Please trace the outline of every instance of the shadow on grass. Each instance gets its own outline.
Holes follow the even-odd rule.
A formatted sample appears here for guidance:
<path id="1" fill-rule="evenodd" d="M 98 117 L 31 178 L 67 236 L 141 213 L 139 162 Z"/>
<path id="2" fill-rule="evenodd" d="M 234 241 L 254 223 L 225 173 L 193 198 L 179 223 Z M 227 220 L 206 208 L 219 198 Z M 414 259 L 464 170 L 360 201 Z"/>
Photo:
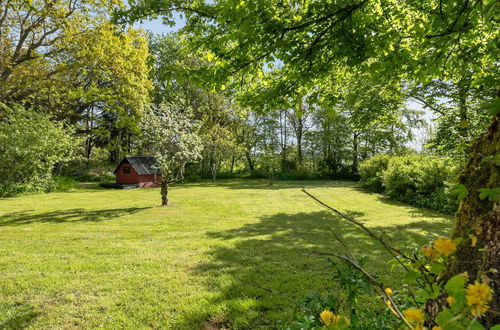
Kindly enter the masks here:
<path id="1" fill-rule="evenodd" d="M 28 305 L 21 304 L 21 305 L 14 306 L 10 308 L 4 306 L 4 311 L 9 311 L 8 315 L 6 320 L 0 320 L 0 329 L 24 329 L 28 327 L 32 320 L 34 320 L 40 313 L 36 311 L 32 306 Z"/>
<path id="2" fill-rule="evenodd" d="M 398 201 L 388 196 L 380 195 L 377 199 L 381 202 L 385 204 L 398 206 L 402 206 L 407 208 L 411 208 L 410 213 L 412 217 L 416 217 L 437 218 L 444 218 L 442 217 L 452 218 L 452 215 L 441 213 L 437 211 L 434 211 L 410 205 L 403 202 Z"/>
<path id="3" fill-rule="evenodd" d="M 129 208 L 96 210 L 88 210 L 80 208 L 54 211 L 43 213 L 33 213 L 29 211 L 21 211 L 5 214 L 0 217 L 0 226 L 25 225 L 35 223 L 54 223 L 77 222 L 98 222 L 110 220 L 126 215 L 136 213 L 148 208 L 146 207 L 133 207 Z"/>
<path id="4" fill-rule="evenodd" d="M 295 306 L 285 299 L 244 284 L 241 280 L 279 292 L 296 300 L 301 300 L 310 290 L 335 292 L 336 284 L 332 282 L 333 268 L 327 257 L 316 255 L 314 251 L 346 253 L 345 249 L 333 238 L 332 230 L 346 242 L 352 253 L 358 257 L 366 254 L 369 258 L 366 267 L 386 283 L 397 282 L 400 275 L 397 271 L 389 274 L 390 266 L 386 264 L 390 256 L 379 243 L 368 237 L 364 231 L 339 217 L 324 211 L 292 214 L 281 213 L 263 217 L 256 223 L 246 225 L 240 228 L 224 231 L 207 233 L 211 238 L 227 242 L 223 247 L 215 245 L 208 254 L 207 261 L 197 266 L 193 271 L 195 275 L 207 277 L 206 286 L 213 294 L 207 306 L 219 306 L 218 312 L 211 313 L 193 310 L 182 320 L 183 324 L 202 324 L 213 319 L 223 319 L 225 327 L 234 328 L 276 328 L 278 320 L 290 321 Z M 406 250 L 424 244 L 435 235 L 445 235 L 452 224 L 446 219 L 442 221 L 417 221 L 402 225 L 379 227 L 370 227 L 374 232 L 386 236 L 394 245 Z M 363 212 L 348 212 L 353 217 L 363 217 Z"/>
<path id="5" fill-rule="evenodd" d="M 412 208 L 409 212 L 412 217 L 418 218 L 422 217 L 429 218 L 452 218 L 452 215 L 439 212 L 419 207 L 402 202 L 399 201 L 381 193 L 373 192 L 369 190 L 358 185 L 353 185 L 353 188 L 362 193 L 372 195 L 377 195 L 377 200 L 381 202 L 392 206 L 396 206 L 408 208 Z"/>
<path id="6" fill-rule="evenodd" d="M 182 184 L 182 188 L 211 187 L 222 187 L 224 188 L 241 190 L 248 189 L 267 189 L 271 190 L 276 189 L 294 189 L 306 187 L 317 187 L 357 187 L 358 183 L 355 181 L 340 181 L 318 180 L 285 180 L 283 181 L 277 180 L 274 185 L 269 185 L 268 181 L 264 179 L 221 179 L 214 183 L 208 180 L 201 182 L 186 182 Z"/>

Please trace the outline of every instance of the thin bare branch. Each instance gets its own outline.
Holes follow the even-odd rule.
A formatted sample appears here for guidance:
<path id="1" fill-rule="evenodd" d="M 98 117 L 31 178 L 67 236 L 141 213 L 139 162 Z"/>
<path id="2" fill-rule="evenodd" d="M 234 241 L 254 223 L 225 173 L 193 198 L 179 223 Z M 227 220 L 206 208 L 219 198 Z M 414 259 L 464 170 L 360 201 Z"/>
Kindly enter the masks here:
<path id="1" fill-rule="evenodd" d="M 413 259 L 405 254 L 400 250 L 392 246 L 376 235 L 369 229 L 360 222 L 356 220 L 349 216 L 348 216 L 334 208 L 323 202 L 313 195 L 308 192 L 304 187 L 302 191 L 307 195 L 317 202 L 321 205 L 345 219 L 359 227 L 369 234 L 373 238 L 382 244 L 383 247 L 393 256 L 398 255 L 408 260 L 414 261 Z M 402 264 L 400 260 L 396 258 L 405 269 L 408 270 L 406 266 Z"/>
<path id="2" fill-rule="evenodd" d="M 373 286 L 381 290 L 384 295 L 388 300 L 399 318 L 404 321 L 408 328 L 413 329 L 412 327 L 405 318 L 392 298 L 386 291 L 386 286 L 382 283 L 378 281 L 369 273 L 355 261 L 348 257 L 343 255 L 338 254 L 331 252 L 327 252 L 313 251 L 313 253 L 320 255 L 333 256 L 339 258 L 348 262 L 356 268 L 371 282 Z"/>

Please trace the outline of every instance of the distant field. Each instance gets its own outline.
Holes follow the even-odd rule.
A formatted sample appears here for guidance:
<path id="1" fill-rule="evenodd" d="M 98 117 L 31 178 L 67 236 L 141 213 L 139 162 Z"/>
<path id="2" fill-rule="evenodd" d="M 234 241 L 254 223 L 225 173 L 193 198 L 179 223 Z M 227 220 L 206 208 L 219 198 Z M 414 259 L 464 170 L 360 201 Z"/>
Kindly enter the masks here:
<path id="1" fill-rule="evenodd" d="M 240 283 L 237 277 L 299 299 L 313 289 L 321 291 L 332 290 L 331 267 L 324 257 L 313 255 L 310 251 L 334 251 L 343 254 L 343 248 L 333 239 L 330 228 L 345 239 L 358 256 L 365 254 L 371 257 L 368 268 L 392 285 L 397 285 L 397 274 L 388 273 L 387 254 L 361 231 L 327 212 L 299 190 L 303 186 L 329 204 L 356 217 L 374 230 L 391 237 L 397 247 L 410 248 L 413 242 L 421 244 L 434 237 L 447 234 L 451 226 L 451 219 L 434 213 L 390 201 L 379 195 L 362 192 L 351 182 L 301 181 L 279 182 L 272 188 L 263 180 L 225 180 L 216 184 L 206 183 L 179 184 L 170 191 L 171 207 L 161 208 L 159 189 L 108 190 L 89 184 L 73 191 L 0 200 L 0 328 L 134 328 L 266 328 L 275 327 L 279 321 L 293 318 L 294 306 L 284 299 Z"/>

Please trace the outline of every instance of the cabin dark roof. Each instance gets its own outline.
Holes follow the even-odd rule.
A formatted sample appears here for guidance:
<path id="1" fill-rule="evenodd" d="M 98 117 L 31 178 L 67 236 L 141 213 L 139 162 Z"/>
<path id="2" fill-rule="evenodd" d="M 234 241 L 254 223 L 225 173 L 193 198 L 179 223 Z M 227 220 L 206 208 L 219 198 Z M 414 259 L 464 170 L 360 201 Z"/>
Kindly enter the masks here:
<path id="1" fill-rule="evenodd" d="M 113 173 L 117 172 L 121 165 L 127 163 L 131 165 L 136 172 L 140 175 L 160 174 L 159 170 L 152 167 L 155 165 L 156 161 L 154 157 L 138 156 L 126 156 L 122 161 L 117 167 Z"/>

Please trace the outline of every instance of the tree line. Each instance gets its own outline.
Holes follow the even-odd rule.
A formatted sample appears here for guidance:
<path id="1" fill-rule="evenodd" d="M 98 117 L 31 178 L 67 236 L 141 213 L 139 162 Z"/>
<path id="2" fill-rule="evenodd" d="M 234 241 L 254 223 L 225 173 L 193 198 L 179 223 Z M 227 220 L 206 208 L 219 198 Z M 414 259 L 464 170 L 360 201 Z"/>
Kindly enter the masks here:
<path id="1" fill-rule="evenodd" d="M 461 80 L 435 79 L 425 83 L 410 83 L 389 77 L 382 79 L 371 74 L 339 71 L 336 76 L 322 77 L 284 93 L 279 93 L 288 81 L 283 75 L 283 64 L 278 61 L 267 61 L 265 67 L 239 76 L 224 84 L 220 76 L 222 61 L 214 59 L 213 50 L 197 49 L 187 40 L 185 31 L 159 36 L 135 29 L 119 26 L 112 16 L 120 7 L 120 2 L 74 0 L 70 1 L 6 1 L 2 3 L 0 27 L 2 48 L 0 101 L 4 108 L 22 107 L 26 111 L 46 116 L 51 122 L 63 124 L 73 147 L 49 172 L 78 174 L 106 172 L 120 161 L 123 156 L 148 152 L 141 147 L 141 119 L 147 108 L 167 103 L 180 109 L 189 109 L 193 119 L 200 122 L 198 133 L 202 138 L 203 148 L 200 160 L 190 166 L 190 173 L 211 177 L 214 182 L 219 174 L 232 175 L 244 173 L 256 176 L 291 178 L 357 178 L 359 162 L 379 153 L 400 154 L 411 153 L 407 145 L 414 137 L 415 130 L 425 125 L 421 112 L 407 108 L 409 99 L 418 102 L 438 117 L 436 129 L 428 134 L 427 152 L 452 157 L 463 164 L 464 155 L 472 140 L 481 133 L 488 118 L 476 100 L 492 97 L 495 89 L 487 84 L 473 84 L 472 73 Z M 30 173 L 3 166 L 3 178 L 13 177 L 9 173 L 15 170 L 20 181 L 29 181 Z M 4 131 L 16 128 L 6 111 L 1 111 Z M 18 189 L 25 185 L 36 190 L 36 185 L 20 182 Z M 30 164 L 37 159 L 22 157 Z M 14 152 L 4 147 L 3 155 Z M 71 160 L 70 166 L 61 165 Z"/>

